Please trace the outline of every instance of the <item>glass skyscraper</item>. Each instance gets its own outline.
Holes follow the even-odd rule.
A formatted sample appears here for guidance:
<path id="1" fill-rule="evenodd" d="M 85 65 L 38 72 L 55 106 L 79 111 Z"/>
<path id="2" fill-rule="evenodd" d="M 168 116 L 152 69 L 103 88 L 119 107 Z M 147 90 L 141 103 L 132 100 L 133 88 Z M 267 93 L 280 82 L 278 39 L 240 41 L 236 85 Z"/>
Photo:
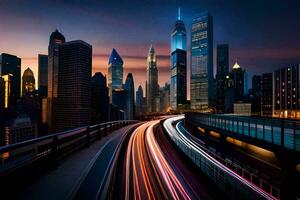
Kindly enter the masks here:
<path id="1" fill-rule="evenodd" d="M 191 54 L 190 77 L 190 85 L 191 105 L 191 109 L 197 109 L 201 110 L 206 109 L 211 106 L 213 91 L 213 25 L 212 16 L 208 13 L 202 13 L 199 17 L 193 20 L 191 34 Z"/>
<path id="2" fill-rule="evenodd" d="M 124 87 L 128 92 L 127 99 L 127 107 L 125 115 L 125 119 L 132 120 L 134 117 L 135 111 L 134 94 L 134 82 L 133 78 L 132 73 L 129 73 L 127 76 Z"/>
<path id="3" fill-rule="evenodd" d="M 185 26 L 182 20 L 181 21 L 180 10 L 179 8 L 178 14 L 178 18 L 172 30 L 171 37 L 171 73 L 170 100 L 172 109 L 175 110 L 181 105 L 185 104 L 186 102 L 186 98 L 187 94 L 186 89 L 187 85 L 186 84 L 186 54 L 187 56 L 186 49 L 186 31 Z"/>
<path id="4" fill-rule="evenodd" d="M 113 48 L 112 52 L 109 59 L 108 76 L 108 85 L 109 89 L 110 103 L 112 103 L 112 92 L 113 90 L 122 88 L 123 80 L 123 61 L 121 57 L 115 49 Z"/>

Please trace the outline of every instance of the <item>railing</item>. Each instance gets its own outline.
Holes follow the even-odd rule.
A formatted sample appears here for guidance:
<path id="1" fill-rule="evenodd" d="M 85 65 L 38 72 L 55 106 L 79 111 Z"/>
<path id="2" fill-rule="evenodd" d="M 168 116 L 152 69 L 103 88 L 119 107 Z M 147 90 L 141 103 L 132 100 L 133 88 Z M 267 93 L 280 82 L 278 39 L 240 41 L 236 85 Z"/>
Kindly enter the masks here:
<path id="1" fill-rule="evenodd" d="M 83 127 L 62 132 L 45 136 L 6 146 L 0 147 L 0 177 L 6 175 L 15 170 L 28 165 L 42 161 L 46 161 L 46 165 L 55 166 L 58 160 L 74 151 L 79 149 L 83 147 L 88 147 L 90 143 L 96 140 L 101 138 L 114 130 L 133 123 L 135 123 L 138 121 L 130 120 L 126 120 L 122 121 L 115 121 L 91 126 Z"/>
<path id="2" fill-rule="evenodd" d="M 223 165 L 220 161 L 216 159 L 201 148 L 192 140 L 188 138 L 179 130 L 177 121 L 181 118 L 167 120 L 164 124 L 165 129 L 170 137 L 170 138 L 178 148 L 198 166 L 204 174 L 206 174 L 213 182 L 217 184 L 220 189 L 232 199 L 277 199 L 275 197 L 268 193 L 262 190 L 258 187 L 252 184 L 233 171 L 233 170 Z M 269 191 L 272 193 L 276 193 L 276 191 Z M 279 194 L 276 194 L 278 198 Z"/>
<path id="3" fill-rule="evenodd" d="M 216 129 L 228 131 L 228 132 L 246 136 L 260 140 L 295 151 L 300 152 L 300 120 L 292 120 L 269 118 L 248 117 L 229 115 L 206 114 L 200 113 L 186 113 L 186 119 L 196 124 L 214 128 Z"/>

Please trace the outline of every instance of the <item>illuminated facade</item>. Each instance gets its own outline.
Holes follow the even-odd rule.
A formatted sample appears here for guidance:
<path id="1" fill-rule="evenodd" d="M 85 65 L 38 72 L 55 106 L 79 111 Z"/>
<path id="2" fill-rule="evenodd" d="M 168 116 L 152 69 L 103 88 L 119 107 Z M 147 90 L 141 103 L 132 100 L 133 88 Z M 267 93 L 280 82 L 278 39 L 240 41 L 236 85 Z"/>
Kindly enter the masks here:
<path id="1" fill-rule="evenodd" d="M 122 88 L 123 80 L 123 61 L 121 57 L 115 49 L 113 48 L 112 52 L 109 59 L 108 68 L 108 84 L 110 100 L 110 103 L 112 103 L 112 92 L 113 90 Z"/>
<path id="2" fill-rule="evenodd" d="M 10 77 L 10 100 L 9 107 L 7 108 L 14 109 L 16 105 L 18 100 L 20 99 L 21 93 L 21 59 L 16 56 L 8 54 L 3 53 L 0 57 L 0 76 L 9 75 Z"/>
<path id="3" fill-rule="evenodd" d="M 2 78 L 4 82 L 4 108 L 10 108 L 11 105 L 13 100 L 12 99 L 11 89 L 12 85 L 12 77 L 14 77 L 10 74 L 6 74 L 8 75 L 3 75 Z"/>
<path id="4" fill-rule="evenodd" d="M 296 65 L 294 66 L 288 67 L 277 70 L 274 73 L 274 86 L 273 84 L 274 90 L 274 104 L 273 115 L 274 117 L 287 118 L 295 118 L 299 119 L 300 117 L 300 82 L 299 78 L 300 74 L 300 65 Z"/>
<path id="5" fill-rule="evenodd" d="M 190 85 L 191 105 L 191 109 L 205 110 L 208 109 L 212 102 L 213 88 L 213 23 L 211 15 L 207 13 L 203 13 L 201 16 L 193 20 L 191 34 L 191 56 L 190 79 Z"/>
<path id="6" fill-rule="evenodd" d="M 29 68 L 27 68 L 24 72 L 22 78 L 22 96 L 26 95 L 28 93 L 33 93 L 31 92 L 35 91 L 35 80 L 34 75 L 31 69 Z"/>
<path id="7" fill-rule="evenodd" d="M 57 100 L 58 82 L 59 60 L 59 46 L 65 43 L 65 37 L 57 30 L 51 34 L 49 41 L 48 52 L 48 82 L 47 113 L 47 123 L 49 132 L 52 132 L 56 130 L 55 124 L 57 109 Z"/>
<path id="8" fill-rule="evenodd" d="M 158 76 L 157 63 L 155 51 L 152 45 L 150 47 L 147 59 L 147 76 L 146 89 L 147 107 L 147 111 L 150 112 L 159 112 L 159 107 L 158 105 L 160 100 L 159 99 L 159 93 Z"/>
<path id="9" fill-rule="evenodd" d="M 178 108 L 186 103 L 187 96 L 187 92 L 186 90 L 187 86 L 186 79 L 186 66 L 187 62 L 186 55 L 187 57 L 186 48 L 186 31 L 185 26 L 182 20 L 181 21 L 180 10 L 179 8 L 178 14 L 178 18 L 173 28 L 171 35 L 171 73 L 170 98 L 171 106 L 173 110 L 177 110 Z"/>

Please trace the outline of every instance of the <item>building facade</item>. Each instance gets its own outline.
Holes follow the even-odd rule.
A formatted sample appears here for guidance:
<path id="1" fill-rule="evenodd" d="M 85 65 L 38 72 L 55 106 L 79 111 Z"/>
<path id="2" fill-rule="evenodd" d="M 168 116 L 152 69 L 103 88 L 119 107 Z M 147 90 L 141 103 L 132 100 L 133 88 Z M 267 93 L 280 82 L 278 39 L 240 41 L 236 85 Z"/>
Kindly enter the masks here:
<path id="1" fill-rule="evenodd" d="M 0 76 L 10 76 L 10 92 L 9 90 L 11 100 L 8 108 L 13 110 L 16 106 L 17 102 L 20 98 L 21 94 L 21 58 L 18 58 L 17 56 L 4 53 L 0 55 Z"/>
<path id="2" fill-rule="evenodd" d="M 109 59 L 108 74 L 108 84 L 110 100 L 110 103 L 112 103 L 112 92 L 113 90 L 122 88 L 123 82 L 123 61 L 121 57 L 115 49 L 113 48 Z"/>
<path id="3" fill-rule="evenodd" d="M 59 60 L 59 46 L 65 43 L 65 37 L 57 30 L 51 34 L 49 41 L 48 52 L 48 85 L 47 106 L 47 120 L 48 132 L 52 132 L 56 131 L 56 126 L 55 128 L 56 122 L 57 107 L 58 87 L 58 82 Z"/>
<path id="4" fill-rule="evenodd" d="M 84 41 L 78 40 L 64 43 L 59 46 L 59 62 L 58 79 L 57 102 L 57 106 L 56 131 L 60 131 L 89 125 L 90 123 L 91 91 L 91 81 L 92 59 L 92 46 Z"/>
<path id="5" fill-rule="evenodd" d="M 229 49 L 228 44 L 219 44 L 221 45 L 217 45 L 217 64 L 216 83 L 216 109 L 217 113 L 221 113 L 225 112 L 225 97 L 226 81 L 226 77 L 229 73 Z"/>
<path id="6" fill-rule="evenodd" d="M 34 75 L 31 69 L 29 68 L 27 68 L 24 72 L 22 78 L 22 96 L 27 95 L 25 94 L 31 93 L 35 91 L 35 80 Z"/>
<path id="7" fill-rule="evenodd" d="M 160 88 L 160 112 L 164 113 L 169 112 L 171 108 L 170 101 L 170 84 L 166 83 L 165 84 L 164 86 Z"/>
<path id="8" fill-rule="evenodd" d="M 159 103 L 159 93 L 158 76 L 157 63 L 155 51 L 152 45 L 150 47 L 147 59 L 147 76 L 146 89 L 147 107 L 147 111 L 150 112 L 159 112 L 159 108 L 157 105 L 157 100 Z"/>
<path id="9" fill-rule="evenodd" d="M 187 83 L 186 76 L 187 72 L 186 67 L 187 67 L 186 36 L 186 32 L 185 25 L 181 19 L 180 12 L 179 8 L 178 18 L 172 30 L 171 37 L 171 72 L 170 99 L 172 110 L 176 110 L 186 104 L 187 96 Z"/>
<path id="10" fill-rule="evenodd" d="M 92 124 L 96 124 L 108 121 L 109 119 L 109 97 L 107 84 L 106 77 L 100 72 L 98 72 L 92 77 L 91 82 L 91 122 Z"/>
<path id="11" fill-rule="evenodd" d="M 128 92 L 127 101 L 127 107 L 125 115 L 125 119 L 130 120 L 134 119 L 135 110 L 134 91 L 134 82 L 133 77 L 131 73 L 129 73 L 126 78 L 125 84 L 124 87 Z"/>
<path id="12" fill-rule="evenodd" d="M 300 86 L 299 77 L 300 69 L 300 65 L 294 65 L 294 66 L 283 68 L 275 71 L 274 74 L 274 106 L 273 115 L 274 117 L 287 118 L 295 118 L 299 119 L 300 117 Z"/>
<path id="13" fill-rule="evenodd" d="M 202 110 L 208 109 L 211 104 L 211 102 L 213 91 L 213 25 L 212 16 L 208 13 L 203 13 L 201 16 L 193 20 L 191 34 L 191 52 L 190 87 L 191 109 L 195 109 Z"/>
<path id="14" fill-rule="evenodd" d="M 264 73 L 263 75 L 262 73 L 261 84 L 261 115 L 266 117 L 270 117 L 272 116 L 273 104 L 273 74 L 271 73 Z"/>
<path id="15" fill-rule="evenodd" d="M 38 56 L 38 90 L 39 96 L 43 97 L 47 97 L 48 83 L 48 55 L 44 55 L 40 54 Z"/>
<path id="16" fill-rule="evenodd" d="M 145 111 L 143 110 L 143 106 L 145 102 L 144 103 L 143 89 L 141 85 L 137 88 L 139 89 L 136 91 L 136 116 L 138 117 L 142 116 L 142 115 Z"/>

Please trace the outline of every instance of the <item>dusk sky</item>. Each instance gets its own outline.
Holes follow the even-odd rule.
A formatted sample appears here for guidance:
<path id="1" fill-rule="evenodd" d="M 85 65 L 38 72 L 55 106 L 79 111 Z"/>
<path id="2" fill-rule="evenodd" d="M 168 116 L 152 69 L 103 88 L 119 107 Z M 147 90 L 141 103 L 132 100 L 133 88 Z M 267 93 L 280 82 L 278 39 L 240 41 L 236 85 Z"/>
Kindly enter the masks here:
<path id="1" fill-rule="evenodd" d="M 188 49 L 190 45 L 190 30 L 192 21 L 200 12 L 209 11 L 213 17 L 214 29 L 214 47 L 220 43 L 228 43 L 230 48 L 230 67 L 237 58 L 242 68 L 247 69 L 249 75 L 248 79 L 251 79 L 252 75 L 267 72 L 271 72 L 275 69 L 289 65 L 300 63 L 300 0 L 251 0 L 246 1 L 236 0 L 200 0 L 190 1 L 134 0 L 130 1 L 76 0 L 0 0 L 0 53 L 10 53 L 22 58 L 22 73 L 26 66 L 32 68 L 37 78 L 37 54 L 47 54 L 50 33 L 57 28 L 65 36 L 67 41 L 81 39 L 93 45 L 93 74 L 99 70 L 107 75 L 108 58 L 112 48 L 116 48 L 124 60 L 124 79 L 128 72 L 132 72 L 135 80 L 135 88 L 141 83 L 144 89 L 146 74 L 146 58 L 150 44 L 152 43 L 158 56 L 159 80 L 160 85 L 170 81 L 169 74 L 170 32 L 175 22 L 177 13 L 177 7 L 181 7 L 183 20 L 187 28 L 188 42 Z M 214 67 L 216 63 L 214 59 Z"/>

